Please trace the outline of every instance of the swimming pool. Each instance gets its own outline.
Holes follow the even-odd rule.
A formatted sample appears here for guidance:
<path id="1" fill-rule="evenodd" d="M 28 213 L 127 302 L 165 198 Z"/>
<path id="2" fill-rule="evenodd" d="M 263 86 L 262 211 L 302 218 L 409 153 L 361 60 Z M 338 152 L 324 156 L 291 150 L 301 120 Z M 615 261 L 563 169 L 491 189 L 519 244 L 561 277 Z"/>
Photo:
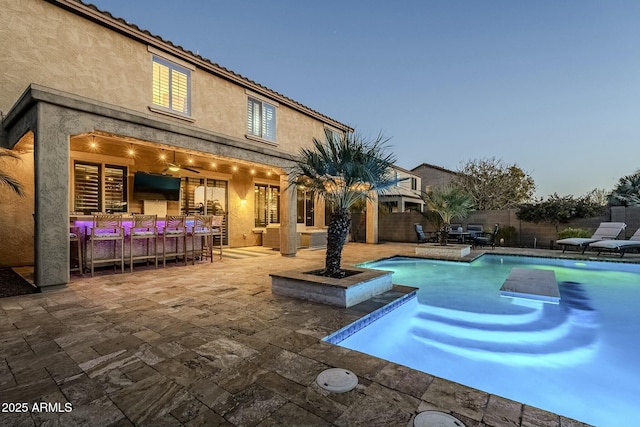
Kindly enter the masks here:
<path id="1" fill-rule="evenodd" d="M 640 394 L 640 332 L 640 265 L 498 255 L 485 255 L 471 263 L 436 261 L 399 257 L 361 265 L 365 267 L 394 271 L 393 282 L 420 288 L 415 297 L 346 338 L 327 337 L 329 341 L 437 376 L 595 425 L 632 425 L 638 423 L 638 401 Z M 561 297 L 559 304 L 500 296 L 499 289 L 513 267 L 554 270 Z"/>

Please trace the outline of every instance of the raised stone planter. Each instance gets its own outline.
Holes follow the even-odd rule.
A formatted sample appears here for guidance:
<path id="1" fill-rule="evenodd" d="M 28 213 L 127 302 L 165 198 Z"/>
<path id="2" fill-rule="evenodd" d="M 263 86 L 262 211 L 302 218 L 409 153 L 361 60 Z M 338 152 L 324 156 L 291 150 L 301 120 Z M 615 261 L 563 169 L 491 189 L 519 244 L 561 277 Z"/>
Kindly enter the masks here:
<path id="1" fill-rule="evenodd" d="M 461 258 L 465 256 L 470 254 L 471 250 L 471 245 L 449 245 L 425 244 L 419 244 L 415 249 L 415 255 L 440 257 Z"/>
<path id="2" fill-rule="evenodd" d="M 293 297 L 301 299 L 323 303 L 330 305 L 346 308 L 367 300 L 374 296 L 392 289 L 392 272 L 354 267 L 349 267 L 348 270 L 359 272 L 345 278 L 335 279 L 311 274 L 307 271 L 295 270 L 271 274 L 273 294 Z"/>

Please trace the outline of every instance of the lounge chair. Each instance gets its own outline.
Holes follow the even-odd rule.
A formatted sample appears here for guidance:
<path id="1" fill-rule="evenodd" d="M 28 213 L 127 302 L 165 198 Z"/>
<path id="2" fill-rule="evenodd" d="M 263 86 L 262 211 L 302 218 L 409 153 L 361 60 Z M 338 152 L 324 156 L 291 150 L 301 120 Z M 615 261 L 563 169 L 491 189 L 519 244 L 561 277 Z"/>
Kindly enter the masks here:
<path id="1" fill-rule="evenodd" d="M 584 253 L 587 247 L 591 244 L 598 241 L 616 239 L 626 227 L 626 223 L 614 222 L 602 222 L 591 238 L 568 238 L 559 240 L 555 243 L 563 247 L 563 254 L 568 246 L 575 246 L 582 249 L 582 253 Z"/>
<path id="2" fill-rule="evenodd" d="M 623 257 L 627 250 L 634 249 L 640 250 L 640 227 L 634 235 L 629 238 L 629 240 L 619 240 L 615 239 L 609 240 L 603 240 L 599 241 L 589 244 L 589 249 L 593 249 L 598 251 L 598 257 L 602 251 L 611 251 L 620 253 L 620 257 Z"/>
<path id="3" fill-rule="evenodd" d="M 473 247 L 479 246 L 483 246 L 482 247 L 490 245 L 494 248 L 495 246 L 496 239 L 499 229 L 499 224 L 495 224 L 492 233 L 487 236 L 483 235 L 479 235 L 473 238 Z"/>

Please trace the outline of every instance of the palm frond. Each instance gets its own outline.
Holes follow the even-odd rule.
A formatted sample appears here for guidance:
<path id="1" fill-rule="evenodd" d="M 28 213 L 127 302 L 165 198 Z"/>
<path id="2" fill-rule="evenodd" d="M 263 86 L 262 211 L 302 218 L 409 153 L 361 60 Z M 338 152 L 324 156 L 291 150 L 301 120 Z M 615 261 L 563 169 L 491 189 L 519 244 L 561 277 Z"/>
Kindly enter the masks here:
<path id="1" fill-rule="evenodd" d="M 0 184 L 6 185 L 10 187 L 14 192 L 20 196 L 24 196 L 23 188 L 21 183 L 15 178 L 11 176 L 0 170 Z M 19 160 L 19 157 L 10 151 L 5 149 L 0 149 L 0 158 L 5 157 L 14 159 Z"/>
<path id="2" fill-rule="evenodd" d="M 314 138 L 310 148 L 302 148 L 294 166 L 290 171 L 291 185 L 304 182 L 305 187 L 333 203 L 337 208 L 348 209 L 359 200 L 370 197 L 371 192 L 378 193 L 397 184 L 400 181 L 390 174 L 390 169 L 395 161 L 393 155 L 384 153 L 388 139 L 379 134 L 375 139 L 369 141 L 357 134 L 351 133 L 338 138 L 328 134 L 325 142 Z"/>
<path id="3" fill-rule="evenodd" d="M 448 186 L 443 188 L 438 188 L 431 192 L 423 195 L 423 199 L 427 208 L 435 213 L 439 214 L 445 224 L 450 224 L 452 219 L 457 218 L 465 218 L 473 209 L 473 199 L 467 194 L 452 186 Z"/>

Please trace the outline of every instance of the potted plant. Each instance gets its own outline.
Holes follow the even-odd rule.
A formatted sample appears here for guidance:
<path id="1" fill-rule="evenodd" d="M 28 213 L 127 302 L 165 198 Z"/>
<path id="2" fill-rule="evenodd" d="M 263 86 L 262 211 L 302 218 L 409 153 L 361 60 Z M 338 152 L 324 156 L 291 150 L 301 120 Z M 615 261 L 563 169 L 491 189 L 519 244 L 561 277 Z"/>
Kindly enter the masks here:
<path id="1" fill-rule="evenodd" d="M 302 149 L 290 171 L 290 185 L 303 185 L 314 192 L 316 197 L 323 197 L 330 210 L 330 217 L 327 233 L 327 245 L 324 268 L 311 271 L 300 271 L 294 270 L 272 274 L 272 293 L 305 299 L 343 307 L 349 307 L 392 288 L 391 272 L 352 267 L 347 270 L 341 267 L 342 252 L 349 232 L 351 212 L 352 207 L 397 184 L 399 180 L 392 172 L 391 168 L 395 160 L 393 156 L 385 153 L 385 145 L 388 139 L 380 135 L 370 141 L 355 133 L 349 133 L 338 137 L 327 135 L 326 142 L 314 139 L 311 147 Z"/>
<path id="2" fill-rule="evenodd" d="M 338 138 L 331 133 L 324 142 L 314 138 L 312 147 L 302 149 L 295 160 L 295 164 L 290 173 L 290 186 L 302 183 L 318 197 L 323 197 L 331 211 L 327 234 L 327 249 L 324 269 L 321 274 L 328 277 L 340 277 L 345 274 L 341 269 L 341 258 L 343 249 L 349 230 L 352 207 L 368 199 L 374 194 L 379 193 L 397 184 L 399 180 L 390 172 L 395 159 L 393 155 L 385 153 L 387 139 L 380 134 L 374 140 L 368 140 L 356 133 L 347 133 Z"/>
<path id="3" fill-rule="evenodd" d="M 447 187 L 437 188 L 428 193 L 424 193 L 422 197 L 428 210 L 435 213 L 439 219 L 438 224 L 438 238 L 440 245 L 446 245 L 452 219 L 456 218 L 461 219 L 466 217 L 473 209 L 473 202 L 472 197 L 453 186 L 445 186 Z"/>

